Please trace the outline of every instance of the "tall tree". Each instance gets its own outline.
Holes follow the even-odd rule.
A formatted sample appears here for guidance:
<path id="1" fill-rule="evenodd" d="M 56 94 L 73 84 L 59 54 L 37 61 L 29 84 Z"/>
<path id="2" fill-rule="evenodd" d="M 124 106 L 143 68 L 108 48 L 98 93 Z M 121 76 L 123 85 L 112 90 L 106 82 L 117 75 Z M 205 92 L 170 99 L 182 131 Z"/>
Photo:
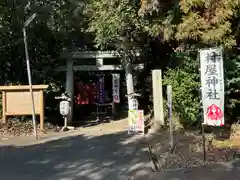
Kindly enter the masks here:
<path id="1" fill-rule="evenodd" d="M 156 37 L 161 41 L 170 44 L 174 50 L 186 51 L 182 52 L 171 53 L 169 60 L 170 65 L 168 70 L 165 73 L 164 80 L 165 84 L 171 84 L 173 88 L 174 111 L 186 125 L 191 125 L 199 121 L 200 110 L 201 104 L 198 89 L 200 87 L 199 66 L 197 60 L 196 62 L 197 49 L 201 48 L 217 46 L 223 46 L 224 48 L 225 87 L 226 97 L 226 119 L 231 113 L 236 114 L 239 101 L 238 85 L 240 81 L 238 74 L 239 74 L 239 61 L 234 51 L 236 45 L 239 45 L 239 26 L 240 18 L 239 13 L 240 5 L 240 1 L 232 0 L 174 0 L 170 1 L 154 0 L 142 0 L 142 5 L 139 11 L 140 15 L 145 19 L 145 29 L 151 36 Z"/>
<path id="2" fill-rule="evenodd" d="M 1 68 L 1 83 L 27 83 L 27 77 L 25 69 L 26 69 L 22 35 L 23 22 L 35 12 L 37 16 L 27 29 L 27 33 L 29 46 L 29 51 L 31 62 L 33 78 L 33 82 L 38 83 L 43 80 L 48 81 L 50 76 L 45 74 L 46 67 L 50 67 L 49 69 L 54 68 L 59 62 L 58 58 L 59 54 L 62 50 L 71 48 L 73 43 L 82 49 L 90 45 L 88 38 L 83 38 L 84 36 L 83 28 L 84 24 L 82 12 L 84 5 L 82 0 L 77 1 L 65 0 L 56 1 L 48 0 L 43 1 L 41 0 L 33 0 L 29 1 L 25 0 L 11 0 L 7 1 L 0 2 L 0 32 L 1 38 L 0 45 L 0 49 L 2 57 L 0 60 Z"/>
<path id="3" fill-rule="evenodd" d="M 132 70 L 132 61 L 137 49 L 140 50 L 139 45 L 140 39 L 140 35 L 142 31 L 141 23 L 138 14 L 138 10 L 140 6 L 139 1 L 135 0 L 132 1 L 128 0 L 124 0 L 120 1 L 116 0 L 111 1 L 105 0 L 88 0 L 87 3 L 86 13 L 89 18 L 89 26 L 88 31 L 93 33 L 95 36 L 96 47 L 103 49 L 113 49 L 118 50 L 123 60 L 126 72 L 126 76 L 127 92 L 129 94 L 134 93 L 134 88 Z M 129 97 L 129 105 L 132 103 Z"/>
<path id="4" fill-rule="evenodd" d="M 176 46 L 184 47 L 187 48 L 215 46 L 220 45 L 229 48 L 236 45 L 236 27 L 233 27 L 234 20 L 239 14 L 239 8 L 240 6 L 239 1 L 233 0 L 174 0 L 170 1 L 154 0 L 142 0 L 142 5 L 140 9 L 141 15 L 146 19 L 146 24 L 145 28 L 149 33 L 151 35 L 160 37 L 164 41 L 169 41 L 173 40 L 176 42 Z"/>

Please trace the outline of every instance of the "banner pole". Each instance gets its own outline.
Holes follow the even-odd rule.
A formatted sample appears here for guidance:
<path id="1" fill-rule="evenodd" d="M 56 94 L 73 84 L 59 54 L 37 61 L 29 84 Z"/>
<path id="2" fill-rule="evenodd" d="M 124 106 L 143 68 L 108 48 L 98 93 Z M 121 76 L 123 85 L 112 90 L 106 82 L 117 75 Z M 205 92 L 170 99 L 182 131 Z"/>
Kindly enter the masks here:
<path id="1" fill-rule="evenodd" d="M 204 123 L 204 111 L 202 106 L 201 111 L 203 112 L 199 114 L 202 114 L 201 121 L 202 121 L 201 124 L 202 137 L 202 141 L 203 147 L 202 146 L 203 150 L 203 159 L 205 163 L 206 161 L 206 155 L 207 157 L 206 152 L 206 140 L 205 136 Z M 201 74 L 200 59 L 200 51 L 198 51 L 197 59 L 199 63 L 199 68 L 200 66 L 199 70 Z M 199 92 L 200 96 L 200 101 L 202 105 L 203 106 L 202 102 L 203 103 L 201 99 L 202 95 L 202 89 L 201 87 Z"/>
<path id="2" fill-rule="evenodd" d="M 167 87 L 167 94 L 168 108 L 169 124 L 169 148 L 171 153 L 173 153 L 174 144 L 173 133 L 173 129 L 172 114 L 172 87 L 173 86 L 169 85 Z"/>
<path id="3" fill-rule="evenodd" d="M 203 157 L 205 163 L 206 161 L 206 141 L 204 129 L 204 125 L 202 122 L 202 134 L 203 148 Z"/>

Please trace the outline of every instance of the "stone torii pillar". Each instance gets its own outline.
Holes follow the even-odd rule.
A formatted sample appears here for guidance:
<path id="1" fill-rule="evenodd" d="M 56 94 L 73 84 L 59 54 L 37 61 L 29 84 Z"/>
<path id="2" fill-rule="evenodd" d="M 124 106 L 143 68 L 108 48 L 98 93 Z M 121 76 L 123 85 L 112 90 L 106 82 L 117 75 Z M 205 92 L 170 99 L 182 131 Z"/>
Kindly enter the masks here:
<path id="1" fill-rule="evenodd" d="M 67 118 L 67 125 L 70 126 L 71 126 L 72 122 L 73 114 L 74 92 L 74 75 L 73 64 L 73 60 L 72 58 L 68 58 L 66 61 L 66 91 L 70 96 L 71 100 L 70 105 L 70 112 L 68 117 Z"/>
<path id="2" fill-rule="evenodd" d="M 162 85 L 162 71 L 160 70 L 153 70 L 152 73 L 152 77 L 153 95 L 154 117 L 154 121 L 156 125 L 164 125 L 164 117 L 163 102 Z"/>

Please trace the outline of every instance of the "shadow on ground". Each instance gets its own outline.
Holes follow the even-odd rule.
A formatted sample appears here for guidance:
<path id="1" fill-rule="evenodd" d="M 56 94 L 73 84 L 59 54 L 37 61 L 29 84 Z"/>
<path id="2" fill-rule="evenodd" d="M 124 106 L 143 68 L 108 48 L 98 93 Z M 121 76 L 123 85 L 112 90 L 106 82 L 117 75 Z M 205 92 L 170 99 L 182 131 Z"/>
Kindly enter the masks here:
<path id="1" fill-rule="evenodd" d="M 101 180 L 116 180 L 120 179 L 124 180 L 131 179 L 149 179 L 147 177 L 151 172 L 149 165 L 148 153 L 145 144 L 139 139 L 131 135 L 128 135 L 127 132 L 119 132 L 119 133 L 103 135 L 80 135 L 35 145 L 19 147 L 13 146 L 2 146 L 0 150 L 0 169 L 1 179 L 12 180 L 24 179 L 25 180 L 79 180 Z"/>
<path id="2" fill-rule="evenodd" d="M 230 165 L 230 166 L 226 164 L 217 164 L 213 165 L 210 165 L 198 167 L 190 168 L 186 170 L 171 171 L 163 172 L 164 173 L 159 172 L 153 173 L 149 178 L 149 180 L 224 180 L 228 179 L 235 180 L 239 180 L 240 178 L 240 174 L 238 170 Z"/>

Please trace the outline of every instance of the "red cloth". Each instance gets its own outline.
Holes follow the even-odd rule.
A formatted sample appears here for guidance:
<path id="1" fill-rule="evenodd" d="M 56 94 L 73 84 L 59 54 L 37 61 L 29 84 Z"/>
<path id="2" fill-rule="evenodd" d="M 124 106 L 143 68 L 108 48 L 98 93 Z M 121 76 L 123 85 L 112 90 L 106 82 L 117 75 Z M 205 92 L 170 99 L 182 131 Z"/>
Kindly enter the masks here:
<path id="1" fill-rule="evenodd" d="M 93 104 L 96 100 L 96 95 L 97 89 L 95 84 L 84 84 L 86 85 L 81 84 L 77 84 L 76 86 L 75 95 L 75 103 L 79 105 L 84 104 Z"/>

